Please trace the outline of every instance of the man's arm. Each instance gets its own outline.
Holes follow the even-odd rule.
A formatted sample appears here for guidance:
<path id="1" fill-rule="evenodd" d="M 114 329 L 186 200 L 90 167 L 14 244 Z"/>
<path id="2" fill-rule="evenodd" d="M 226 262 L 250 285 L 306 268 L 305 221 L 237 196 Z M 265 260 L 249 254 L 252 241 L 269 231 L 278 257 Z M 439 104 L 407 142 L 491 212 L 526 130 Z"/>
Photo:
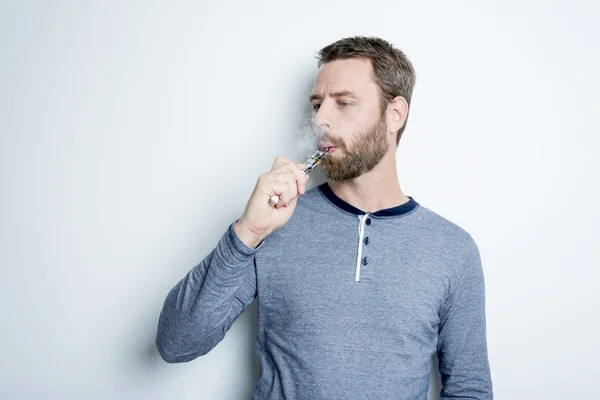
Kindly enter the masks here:
<path id="1" fill-rule="evenodd" d="M 263 241 L 255 248 L 248 247 L 235 232 L 235 221 L 229 227 L 216 246 L 200 263 L 191 269 L 186 275 L 167 295 L 159 319 L 156 341 L 157 348 L 162 358 L 169 363 L 177 363 L 190 361 L 207 353 L 218 344 L 235 321 L 256 296 L 256 274 L 253 255 L 263 246 Z"/>
<path id="2" fill-rule="evenodd" d="M 485 303 L 485 288 L 483 271 L 479 251 L 474 241 L 473 250 L 465 263 L 458 269 L 456 278 L 452 282 L 449 294 L 440 312 L 439 338 L 437 351 L 440 364 L 440 370 L 442 381 L 441 400 L 457 400 L 461 399 L 478 400 L 493 400 L 492 383 L 487 349 Z"/>

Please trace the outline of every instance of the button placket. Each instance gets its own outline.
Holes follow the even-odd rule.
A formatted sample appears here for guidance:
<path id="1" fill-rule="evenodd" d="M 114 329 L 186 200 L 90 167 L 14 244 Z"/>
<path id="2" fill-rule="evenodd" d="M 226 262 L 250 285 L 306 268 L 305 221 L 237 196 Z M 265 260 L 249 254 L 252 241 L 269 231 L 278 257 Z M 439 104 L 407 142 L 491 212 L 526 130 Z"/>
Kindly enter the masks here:
<path id="1" fill-rule="evenodd" d="M 373 222 L 370 216 L 370 212 L 359 216 L 360 223 L 359 228 L 359 236 L 360 236 L 358 244 L 359 246 L 358 253 L 356 260 L 356 266 L 355 281 L 364 283 L 372 281 L 369 277 L 369 268 L 364 268 L 368 266 L 370 259 L 367 253 L 367 246 L 370 242 L 368 235 L 368 228 Z"/>
<path id="2" fill-rule="evenodd" d="M 370 274 L 371 276 L 371 268 L 369 264 L 371 262 L 368 253 L 368 249 L 369 251 L 368 245 L 370 241 L 368 234 L 368 230 L 365 226 L 365 235 L 363 239 L 363 246 L 362 257 L 360 261 L 362 271 L 360 280 L 361 284 L 370 283 L 371 279 Z M 370 225 L 370 219 L 367 219 L 365 222 L 366 225 Z"/>
<path id="3" fill-rule="evenodd" d="M 364 246 L 363 251 L 363 256 L 361 262 L 361 264 L 363 267 L 368 265 L 369 263 L 369 258 L 366 253 L 368 249 L 367 250 L 367 246 L 370 241 L 369 237 L 367 235 L 367 230 L 365 226 L 365 236 L 363 239 Z M 372 222 L 370 217 L 367 217 L 366 221 L 365 219 L 365 225 L 370 226 Z"/>

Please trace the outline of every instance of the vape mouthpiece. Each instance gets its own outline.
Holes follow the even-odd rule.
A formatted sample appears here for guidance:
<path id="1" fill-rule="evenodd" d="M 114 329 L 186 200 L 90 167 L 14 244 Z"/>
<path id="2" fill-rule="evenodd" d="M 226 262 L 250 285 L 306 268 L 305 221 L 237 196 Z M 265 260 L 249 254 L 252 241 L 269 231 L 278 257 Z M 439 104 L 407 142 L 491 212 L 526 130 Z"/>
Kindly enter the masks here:
<path id="1" fill-rule="evenodd" d="M 304 162 L 304 166 L 303 173 L 307 174 L 315 168 L 322 160 L 326 156 L 328 148 L 323 150 L 318 150 Z M 279 202 L 279 196 L 275 195 L 269 199 L 269 205 L 274 206 Z"/>

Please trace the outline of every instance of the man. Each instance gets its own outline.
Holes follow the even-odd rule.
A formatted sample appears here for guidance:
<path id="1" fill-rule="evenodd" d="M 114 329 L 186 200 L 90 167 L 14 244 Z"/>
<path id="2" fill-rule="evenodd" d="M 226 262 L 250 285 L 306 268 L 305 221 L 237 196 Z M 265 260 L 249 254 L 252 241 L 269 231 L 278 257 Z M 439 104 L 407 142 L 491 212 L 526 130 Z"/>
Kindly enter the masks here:
<path id="1" fill-rule="evenodd" d="M 257 354 L 262 371 L 254 389 L 253 399 L 426 399 L 433 354 L 438 353 L 443 386 L 441 399 L 493 399 L 492 386 L 487 352 L 484 279 L 478 247 L 469 233 L 405 195 L 400 188 L 396 167 L 395 151 L 405 126 L 416 74 L 405 54 L 379 38 L 355 37 L 340 40 L 319 51 L 319 68 L 311 97 L 314 122 L 323 134 L 321 146 L 328 151 L 320 167 L 329 181 L 306 192 L 307 175 L 303 174 L 302 165 L 278 156 L 270 171 L 260 176 L 242 217 L 231 224 L 214 249 L 169 292 L 158 323 L 157 348 L 167 362 L 187 362 L 205 354 L 217 345 L 248 304 L 256 297 L 258 306 Z M 267 200 L 276 194 L 281 199 L 274 208 Z"/>

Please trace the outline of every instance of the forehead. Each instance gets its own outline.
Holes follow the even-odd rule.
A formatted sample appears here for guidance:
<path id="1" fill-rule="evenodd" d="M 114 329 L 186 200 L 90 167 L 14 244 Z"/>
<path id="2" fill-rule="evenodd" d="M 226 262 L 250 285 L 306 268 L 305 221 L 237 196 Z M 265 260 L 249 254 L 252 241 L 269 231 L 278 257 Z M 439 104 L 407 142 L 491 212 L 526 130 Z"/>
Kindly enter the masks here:
<path id="1" fill-rule="evenodd" d="M 312 94 L 323 95 L 327 93 L 342 90 L 352 91 L 360 95 L 365 95 L 369 93 L 376 93 L 377 87 L 373 79 L 373 70 L 370 60 L 361 58 L 350 58 L 352 59 L 335 60 L 322 65 L 319 69 L 315 80 Z"/>

